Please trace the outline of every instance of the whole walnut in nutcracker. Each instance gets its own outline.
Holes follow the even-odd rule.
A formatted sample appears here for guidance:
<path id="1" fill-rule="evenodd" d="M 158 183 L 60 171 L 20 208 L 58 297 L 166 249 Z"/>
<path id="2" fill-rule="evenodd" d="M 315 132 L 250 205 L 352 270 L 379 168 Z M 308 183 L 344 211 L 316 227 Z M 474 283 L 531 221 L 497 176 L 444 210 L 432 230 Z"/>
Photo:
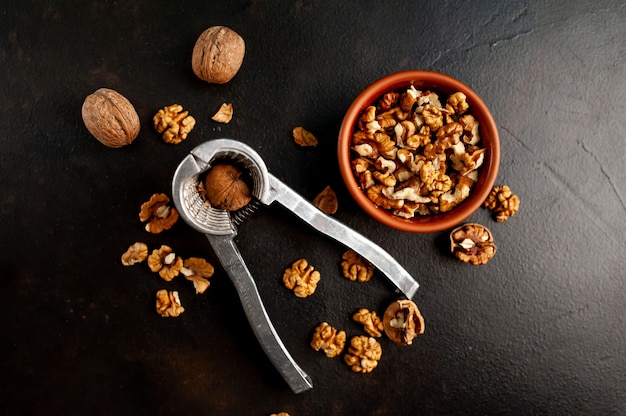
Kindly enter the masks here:
<path id="1" fill-rule="evenodd" d="M 101 88 L 86 97 L 83 103 L 81 112 L 84 123 L 89 132 L 99 141 L 106 146 L 112 148 L 118 148 L 132 143 L 138 135 L 140 130 L 140 122 L 139 117 L 135 109 L 128 99 L 114 90 L 106 88 Z"/>
<path id="2" fill-rule="evenodd" d="M 193 49 L 192 60 L 192 68 L 197 77 L 210 83 L 223 84 L 231 80 L 237 73 L 242 65 L 245 52 L 245 43 L 242 37 L 232 29 L 224 26 L 212 26 L 205 30 L 198 38 Z"/>

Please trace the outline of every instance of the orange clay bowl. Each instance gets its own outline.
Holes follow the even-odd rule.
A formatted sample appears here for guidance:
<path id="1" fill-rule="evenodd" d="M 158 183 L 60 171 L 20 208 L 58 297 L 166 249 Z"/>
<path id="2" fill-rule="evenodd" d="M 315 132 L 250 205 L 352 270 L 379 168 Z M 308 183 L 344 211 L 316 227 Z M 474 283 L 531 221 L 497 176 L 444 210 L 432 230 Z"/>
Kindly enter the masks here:
<path id="1" fill-rule="evenodd" d="M 338 159 L 341 174 L 349 192 L 363 210 L 376 220 L 395 229 L 408 232 L 423 233 L 442 231 L 456 226 L 472 215 L 483 203 L 491 191 L 497 176 L 500 160 L 500 147 L 499 136 L 495 122 L 488 108 L 479 96 L 465 84 L 449 76 L 440 73 L 417 70 L 410 70 L 389 75 L 371 84 L 356 98 L 347 111 L 341 126 L 338 143 Z M 351 148 L 352 136 L 362 111 L 370 105 L 375 105 L 383 94 L 392 91 L 405 89 L 413 84 L 417 90 L 430 90 L 443 96 L 447 96 L 458 91 L 464 93 L 470 106 L 469 111 L 479 122 L 479 132 L 481 136 L 480 147 L 486 148 L 484 161 L 478 172 L 478 179 L 471 190 L 468 198 L 448 212 L 428 215 L 417 215 L 407 220 L 375 205 L 361 189 L 352 171 L 351 164 L 353 157 Z"/>

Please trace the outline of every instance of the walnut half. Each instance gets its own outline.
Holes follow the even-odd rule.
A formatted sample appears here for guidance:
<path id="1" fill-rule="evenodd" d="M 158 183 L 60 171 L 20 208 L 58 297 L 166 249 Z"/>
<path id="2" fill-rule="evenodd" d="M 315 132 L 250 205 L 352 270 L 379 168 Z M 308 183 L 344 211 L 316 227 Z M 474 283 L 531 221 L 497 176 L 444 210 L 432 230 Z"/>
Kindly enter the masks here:
<path id="1" fill-rule="evenodd" d="M 417 335 L 423 334 L 425 327 L 424 320 L 420 312 L 415 303 L 407 299 L 398 300 L 389 305 L 383 316 L 383 324 L 386 335 L 395 343 L 401 345 L 411 345 L 413 340 Z"/>
<path id="2" fill-rule="evenodd" d="M 312 348 L 317 351 L 322 351 L 329 358 L 333 358 L 339 355 L 343 350 L 345 345 L 346 337 L 345 331 L 339 331 L 326 322 L 321 322 L 316 328 L 312 338 L 311 345 Z"/>
<path id="3" fill-rule="evenodd" d="M 470 263 L 474 265 L 484 265 L 496 254 L 496 246 L 491 232 L 485 227 L 479 224 L 473 223 L 468 223 L 454 229 L 450 234 L 451 250 L 454 255 L 460 260 L 466 263 Z"/>

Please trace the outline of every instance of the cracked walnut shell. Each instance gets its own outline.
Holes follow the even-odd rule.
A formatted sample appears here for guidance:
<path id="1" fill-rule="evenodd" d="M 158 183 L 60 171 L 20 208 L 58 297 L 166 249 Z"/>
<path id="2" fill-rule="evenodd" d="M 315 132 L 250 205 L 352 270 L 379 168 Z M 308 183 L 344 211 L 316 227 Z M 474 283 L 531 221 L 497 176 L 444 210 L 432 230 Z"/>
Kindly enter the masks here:
<path id="1" fill-rule="evenodd" d="M 188 280 L 192 282 L 197 294 L 203 294 L 210 285 L 209 279 L 214 273 L 214 267 L 204 259 L 200 258 L 192 257 L 184 260 L 180 273 Z"/>
<path id="2" fill-rule="evenodd" d="M 148 255 L 148 248 L 146 244 L 141 242 L 137 242 L 128 247 L 126 252 L 121 255 L 121 261 L 124 266 L 131 266 L 135 264 L 140 263 L 147 259 Z"/>
<path id="3" fill-rule="evenodd" d="M 300 126 L 293 128 L 292 134 L 294 141 L 297 145 L 304 147 L 317 146 L 318 142 L 317 138 L 309 131 Z"/>
<path id="4" fill-rule="evenodd" d="M 220 107 L 218 111 L 210 118 L 215 121 L 221 123 L 227 124 L 232 120 L 233 114 L 233 107 L 232 103 L 223 103 Z"/>
<path id="5" fill-rule="evenodd" d="M 479 224 L 473 223 L 468 223 L 452 230 L 450 234 L 451 250 L 454 255 L 460 260 L 466 263 L 470 263 L 474 265 L 484 265 L 496 254 L 496 246 L 491 232 L 485 227 Z"/>
<path id="6" fill-rule="evenodd" d="M 350 346 L 344 358 L 345 363 L 350 366 L 353 372 L 369 373 L 376 368 L 382 355 L 382 346 L 374 337 L 360 336 L 356 336 L 351 339 Z"/>
<path id="7" fill-rule="evenodd" d="M 135 109 L 128 99 L 114 90 L 106 88 L 101 88 L 86 97 L 83 103 L 81 111 L 84 124 L 90 133 L 99 141 L 106 146 L 112 148 L 120 148 L 133 142 L 138 135 L 140 130 L 140 122 L 139 117 Z"/>
<path id="8" fill-rule="evenodd" d="M 160 109 L 153 117 L 153 125 L 157 132 L 162 134 L 162 139 L 167 143 L 174 144 L 178 144 L 185 140 L 194 127 L 196 122 L 194 118 L 190 116 L 188 111 L 183 111 L 183 107 L 177 103 Z"/>
<path id="9" fill-rule="evenodd" d="M 161 278 L 166 281 L 170 281 L 179 274 L 183 266 L 183 260 L 173 252 L 172 248 L 166 245 L 162 245 L 159 249 L 154 249 L 147 259 L 148 265 L 152 272 L 158 272 Z"/>
<path id="10" fill-rule="evenodd" d="M 250 202 L 252 197 L 249 187 L 242 178 L 243 172 L 232 164 L 226 163 L 220 163 L 212 167 L 208 172 L 204 182 L 204 189 L 206 193 L 206 197 L 211 205 L 219 209 L 230 211 L 234 211 L 242 208 Z"/>
<path id="11" fill-rule="evenodd" d="M 317 351 L 322 351 L 329 358 L 333 358 L 339 355 L 343 350 L 345 345 L 346 337 L 345 331 L 339 331 L 326 322 L 323 322 L 316 327 L 312 338 L 311 345 L 312 348 Z"/>
<path id="12" fill-rule="evenodd" d="M 366 282 L 370 280 L 373 275 L 374 270 L 374 266 L 355 252 L 352 250 L 347 250 L 342 256 L 343 260 L 341 264 L 344 277 L 352 281 Z"/>
<path id="13" fill-rule="evenodd" d="M 381 318 L 377 315 L 375 311 L 370 311 L 365 308 L 360 308 L 353 316 L 353 320 L 358 323 L 362 324 L 366 333 L 371 336 L 377 338 L 382 336 L 382 331 L 384 330 L 384 326 Z"/>
<path id="14" fill-rule="evenodd" d="M 170 200 L 168 196 L 162 193 L 158 194 L 154 193 L 149 200 L 141 205 L 139 216 L 141 222 L 147 222 L 145 230 L 153 234 L 158 234 L 165 230 L 170 229 L 176 222 L 179 216 L 177 210 L 169 205 Z"/>
<path id="15" fill-rule="evenodd" d="M 513 193 L 507 185 L 503 185 L 501 186 L 494 186 L 484 203 L 484 206 L 495 214 L 497 222 L 503 222 L 514 215 L 519 209 L 520 201 L 518 196 Z"/>
<path id="16" fill-rule="evenodd" d="M 184 312 L 185 309 L 182 307 L 180 299 L 177 291 L 168 291 L 163 289 L 156 292 L 156 309 L 157 313 L 163 317 L 177 317 Z"/>
<path id="17" fill-rule="evenodd" d="M 336 194 L 333 189 L 329 186 L 327 186 L 314 198 L 313 203 L 316 207 L 326 214 L 331 215 L 336 213 L 338 208 L 338 202 Z"/>
<path id="18" fill-rule="evenodd" d="M 245 53 L 245 43 L 242 37 L 236 31 L 224 26 L 213 26 L 206 29 L 198 38 L 194 46 L 192 54 L 192 67 L 193 71 L 197 77 L 209 83 L 224 84 L 231 80 L 237 73 L 242 65 Z"/>
<path id="19" fill-rule="evenodd" d="M 283 276 L 283 282 L 286 288 L 294 291 L 294 293 L 297 297 L 304 298 L 309 296 L 314 293 L 320 280 L 320 275 L 319 271 L 314 270 L 314 267 L 308 264 L 307 260 L 303 259 L 299 259 L 289 268 L 285 269 Z"/>
<path id="20" fill-rule="evenodd" d="M 413 340 L 416 336 L 424 333 L 425 327 L 424 320 L 420 312 L 415 303 L 407 299 L 402 300 L 398 300 L 389 305 L 383 316 L 383 324 L 385 333 L 392 342 L 401 345 L 408 345 L 412 344 Z"/>

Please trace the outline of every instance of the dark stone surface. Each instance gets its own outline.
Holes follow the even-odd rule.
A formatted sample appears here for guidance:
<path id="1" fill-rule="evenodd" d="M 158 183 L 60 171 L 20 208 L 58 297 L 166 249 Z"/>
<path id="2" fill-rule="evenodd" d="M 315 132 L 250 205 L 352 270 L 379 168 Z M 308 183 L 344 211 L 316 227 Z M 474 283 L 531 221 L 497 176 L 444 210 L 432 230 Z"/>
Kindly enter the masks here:
<path id="1" fill-rule="evenodd" d="M 626 8 L 621 1 L 484 1 L 366 2 L 152 1 L 74 1 L 7 0 L 0 5 L 0 330 L 0 413 L 4 415 L 75 414 L 151 414 L 266 415 L 283 410 L 293 415 L 376 415 L 621 415 L 626 413 L 626 301 L 625 286 L 626 178 L 624 140 L 626 133 Z M 354 375 L 340 359 L 328 360 L 308 346 L 312 329 L 323 319 L 355 336 L 361 332 L 349 317 L 359 307 L 382 309 L 395 295 L 381 275 L 363 286 L 341 278 L 337 266 L 344 248 L 319 235 L 278 206 L 263 209 L 241 227 L 237 242 L 257 282 L 268 312 L 293 357 L 314 378 L 314 390 L 294 396 L 257 345 L 233 287 L 219 266 L 207 293 L 200 296 L 181 278 L 166 284 L 143 266 L 122 267 L 119 256 L 133 241 L 171 245 L 181 256 L 203 256 L 218 264 L 205 238 L 182 223 L 158 237 L 146 234 L 137 218 L 139 207 L 153 192 L 169 192 L 173 171 L 185 155 L 199 143 L 222 136 L 240 139 L 259 151 L 272 173 L 310 200 L 328 184 L 336 190 L 341 203 L 337 218 L 373 239 L 397 257 L 422 285 L 415 299 L 426 319 L 426 333 L 407 349 L 383 340 L 383 359 L 372 375 Z M 340 179 L 334 147 L 343 113 L 360 90 L 383 75 L 407 68 L 446 72 L 473 87 L 490 107 L 501 133 L 502 161 L 498 182 L 510 185 L 523 201 L 519 215 L 499 225 L 482 209 L 470 218 L 490 227 L 499 251 L 491 263 L 480 268 L 460 264 L 446 253 L 447 232 L 418 236 L 387 229 L 368 218 L 351 200 Z M 101 86 L 116 89 L 134 103 L 143 124 L 137 142 L 124 149 L 107 149 L 90 136 L 79 117 L 83 98 Z M 210 25 L 229 25 L 243 36 L 248 48 L 240 73 L 227 85 L 210 85 L 198 80 L 190 69 L 191 51 L 197 36 Z M 180 102 L 197 118 L 197 125 L 187 141 L 178 146 L 165 145 L 151 128 L 151 116 L 162 106 Z M 321 286 L 312 298 L 298 300 L 281 286 L 282 269 L 304 256 L 322 272 Z M 161 319 L 154 311 L 154 293 L 161 288 L 179 290 L 186 312 L 178 319 Z M 300 149 L 291 142 L 291 128 L 303 124 L 321 140 L 316 149 Z M 230 125 L 218 125 L 209 119 L 222 102 L 232 102 L 236 113 Z"/>

